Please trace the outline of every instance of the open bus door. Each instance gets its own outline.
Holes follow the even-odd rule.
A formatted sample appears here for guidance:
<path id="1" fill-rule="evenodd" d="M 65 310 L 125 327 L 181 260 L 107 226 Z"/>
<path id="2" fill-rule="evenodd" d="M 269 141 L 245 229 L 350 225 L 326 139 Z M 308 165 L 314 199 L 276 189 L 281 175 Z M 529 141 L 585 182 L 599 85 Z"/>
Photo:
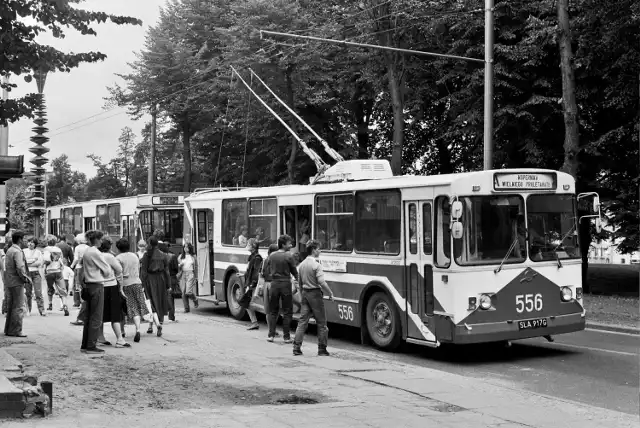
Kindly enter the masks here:
<path id="1" fill-rule="evenodd" d="M 404 231 L 405 235 L 405 276 L 406 304 L 407 338 L 421 341 L 436 342 L 434 311 L 435 302 L 433 280 L 432 207 L 432 201 L 405 201 L 404 205 L 405 225 Z"/>
<path id="2" fill-rule="evenodd" d="M 197 209 L 193 211 L 194 226 L 194 245 L 196 252 L 197 262 L 198 266 L 197 279 L 198 286 L 197 295 L 202 296 L 207 296 L 214 295 L 216 291 L 219 292 L 224 293 L 223 287 L 218 287 L 217 291 L 215 285 L 213 257 L 214 256 L 213 247 L 213 218 L 214 218 L 212 209 Z M 224 300 L 224 296 L 215 296 L 220 300 Z"/>

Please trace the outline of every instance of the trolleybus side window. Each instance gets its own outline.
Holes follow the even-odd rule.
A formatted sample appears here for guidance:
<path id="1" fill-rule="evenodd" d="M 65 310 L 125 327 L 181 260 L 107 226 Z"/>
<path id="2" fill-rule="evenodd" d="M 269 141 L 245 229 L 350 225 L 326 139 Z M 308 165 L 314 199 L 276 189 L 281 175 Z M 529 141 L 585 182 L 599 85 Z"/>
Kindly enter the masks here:
<path id="1" fill-rule="evenodd" d="M 98 205 L 96 209 L 97 211 L 97 215 L 96 228 L 113 237 L 117 236 L 121 237 L 120 210 L 120 204 L 110 204 L 108 205 Z"/>
<path id="2" fill-rule="evenodd" d="M 409 222 L 408 226 L 410 239 L 409 240 L 409 250 L 411 254 L 417 254 L 417 213 L 416 206 L 413 202 L 409 206 Z"/>
<path id="3" fill-rule="evenodd" d="M 203 211 L 198 211 L 197 216 L 197 230 L 198 242 L 203 243 L 207 242 L 206 218 L 206 213 Z"/>
<path id="4" fill-rule="evenodd" d="M 260 243 L 260 247 L 264 248 L 277 241 L 277 202 L 275 198 L 267 199 L 251 199 L 249 202 L 249 225 L 248 229 L 249 239 L 254 238 Z"/>
<path id="5" fill-rule="evenodd" d="M 450 267 L 451 247 L 450 214 L 450 205 L 449 198 L 445 196 L 441 196 L 436 199 L 435 221 L 436 227 L 436 253 L 435 262 L 438 267 Z"/>
<path id="6" fill-rule="evenodd" d="M 249 238 L 249 230 L 247 220 L 247 201 L 243 199 L 244 200 L 224 200 L 222 204 L 222 232 L 223 230 L 222 243 L 225 245 L 246 246 Z"/>
<path id="7" fill-rule="evenodd" d="M 423 251 L 426 256 L 432 254 L 432 203 L 428 202 L 423 204 L 423 212 L 422 216 L 423 226 Z"/>
<path id="8" fill-rule="evenodd" d="M 61 216 L 60 214 L 61 223 L 60 234 L 73 234 L 73 208 L 66 208 L 61 210 Z"/>
<path id="9" fill-rule="evenodd" d="M 396 255 L 400 253 L 401 213 L 401 201 L 400 194 L 397 190 L 356 191 L 356 213 L 355 230 L 356 252 L 392 254 Z"/>
<path id="10" fill-rule="evenodd" d="M 353 194 L 338 194 L 336 195 L 322 195 L 316 197 L 315 228 L 315 237 L 321 244 L 323 249 L 329 251 L 349 252 L 353 251 Z"/>

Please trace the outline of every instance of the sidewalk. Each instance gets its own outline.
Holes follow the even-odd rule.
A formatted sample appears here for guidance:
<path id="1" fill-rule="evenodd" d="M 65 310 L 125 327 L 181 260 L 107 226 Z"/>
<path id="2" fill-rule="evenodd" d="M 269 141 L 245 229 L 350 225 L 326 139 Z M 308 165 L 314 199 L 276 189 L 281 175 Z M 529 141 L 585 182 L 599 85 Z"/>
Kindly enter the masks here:
<path id="1" fill-rule="evenodd" d="M 506 387 L 491 379 L 482 381 L 440 371 L 388 361 L 367 351 L 350 351 L 329 347 L 332 357 L 316 357 L 315 337 L 307 336 L 302 357 L 291 356 L 291 345 L 266 343 L 264 323 L 258 332 L 245 331 L 246 324 L 225 318 L 181 314 L 178 324 L 167 323 L 163 338 L 147 335 L 131 349 L 107 349 L 106 356 L 89 356 L 78 352 L 80 329 L 68 326 L 69 316 L 27 317 L 25 330 L 38 345 L 15 345 L 3 348 L 12 354 L 16 349 L 25 357 L 48 347 L 54 355 L 61 355 L 57 343 L 67 346 L 72 365 L 123 364 L 121 371 L 130 370 L 123 366 L 137 360 L 148 366 L 151 357 L 164 366 L 173 361 L 186 362 L 194 376 L 182 383 L 163 386 L 192 404 L 174 410 L 167 404 L 151 409 L 135 406 L 136 402 L 163 393 L 150 383 L 125 405 L 117 404 L 107 408 L 92 408 L 96 401 L 84 396 L 87 401 L 79 404 L 83 411 L 72 411 L 68 401 L 98 388 L 99 378 L 82 372 L 66 384 L 54 383 L 54 415 L 45 420 L 17 421 L 1 421 L 5 427 L 65 427 L 73 426 L 102 427 L 126 426 L 145 427 L 193 426 L 234 428 L 247 426 L 325 428 L 395 427 L 448 428 L 517 427 L 556 428 L 637 427 L 638 417 Z M 220 401 L 200 405 L 209 389 L 221 396 Z M 122 374 L 126 382 L 132 382 L 135 371 Z M 72 390 L 72 386 L 88 388 L 83 394 Z M 45 326 L 49 329 L 46 334 L 38 331 Z"/>

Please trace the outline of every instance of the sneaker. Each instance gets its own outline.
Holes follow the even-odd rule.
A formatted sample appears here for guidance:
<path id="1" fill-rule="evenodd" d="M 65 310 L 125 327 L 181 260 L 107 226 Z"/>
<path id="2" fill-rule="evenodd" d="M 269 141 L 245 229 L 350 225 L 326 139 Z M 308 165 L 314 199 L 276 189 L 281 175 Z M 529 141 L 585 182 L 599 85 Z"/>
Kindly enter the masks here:
<path id="1" fill-rule="evenodd" d="M 330 353 L 325 349 L 319 349 L 318 352 L 318 356 L 330 356 Z"/>
<path id="2" fill-rule="evenodd" d="M 96 347 L 92 347 L 94 348 L 87 348 L 81 351 L 90 354 L 100 354 L 105 352 L 104 350 Z"/>
<path id="3" fill-rule="evenodd" d="M 289 337 L 285 338 L 284 337 L 284 342 L 285 344 L 289 344 L 293 343 L 293 340 Z"/>
<path id="4" fill-rule="evenodd" d="M 131 345 L 128 343 L 124 341 L 122 342 L 116 342 L 115 348 L 131 348 Z"/>
<path id="5" fill-rule="evenodd" d="M 274 342 L 274 338 L 273 336 L 269 336 L 267 339 L 267 341 L 272 343 Z"/>
<path id="6" fill-rule="evenodd" d="M 259 328 L 259 326 L 257 322 L 256 323 L 252 323 L 247 329 L 248 330 L 258 330 Z"/>
<path id="7" fill-rule="evenodd" d="M 294 348 L 293 351 L 293 355 L 296 356 L 302 356 L 303 354 L 303 353 L 300 348 Z"/>

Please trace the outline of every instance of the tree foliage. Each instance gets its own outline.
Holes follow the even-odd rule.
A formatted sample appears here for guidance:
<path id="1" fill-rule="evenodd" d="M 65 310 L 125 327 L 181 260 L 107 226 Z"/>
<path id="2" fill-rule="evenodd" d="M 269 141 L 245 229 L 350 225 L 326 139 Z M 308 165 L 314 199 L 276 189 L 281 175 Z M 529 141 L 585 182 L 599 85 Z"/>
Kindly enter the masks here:
<path id="1" fill-rule="evenodd" d="M 133 117 L 158 106 L 157 188 L 186 191 L 195 187 L 303 183 L 316 172 L 314 164 L 302 152 L 298 143 L 230 71 L 232 65 L 249 85 L 325 162 L 332 162 L 319 143 L 250 73 L 251 69 L 334 149 L 347 158 L 385 158 L 393 162 L 395 173 L 438 174 L 482 169 L 484 71 L 481 63 L 444 58 L 403 54 L 297 39 L 260 35 L 261 29 L 483 59 L 484 51 L 484 9 L 482 0 L 393 1 L 293 0 L 171 0 L 164 8 L 158 23 L 148 31 L 147 41 L 121 86 L 112 86 L 109 102 L 129 106 Z M 640 52 L 640 6 L 636 0 L 617 0 L 614 4 L 592 0 L 571 1 L 568 10 L 572 57 L 568 63 L 574 72 L 579 144 L 569 155 L 577 161 L 575 173 L 579 191 L 598 191 L 603 196 L 608 218 L 623 239 L 621 248 L 628 252 L 638 248 L 638 163 Z M 568 152 L 564 146 L 566 101 L 563 96 L 558 15 L 555 3 L 541 0 L 495 1 L 494 167 L 540 167 L 561 170 Z M 126 181 L 134 193 L 146 191 L 146 158 L 150 142 L 148 125 L 130 157 L 135 165 Z"/>
<path id="2" fill-rule="evenodd" d="M 69 72 L 83 63 L 90 63 L 104 60 L 107 56 L 100 52 L 65 53 L 52 46 L 39 43 L 35 38 L 44 33 L 50 33 L 54 38 L 63 39 L 68 28 L 72 29 L 84 35 L 91 36 L 97 35 L 93 25 L 109 21 L 118 25 L 141 25 L 141 21 L 137 18 L 107 14 L 103 12 L 89 11 L 76 7 L 85 0 L 3 0 L 0 10 L 0 23 L 3 61 L 0 61 L 0 76 L 22 76 L 25 82 L 30 83 L 34 77 L 34 70 Z M 0 124 L 16 121 L 23 117 L 33 117 L 33 112 L 37 106 L 37 95 L 32 93 L 23 97 L 0 101 Z M 17 87 L 16 83 L 5 84 L 2 80 L 0 87 L 10 89 Z"/>

